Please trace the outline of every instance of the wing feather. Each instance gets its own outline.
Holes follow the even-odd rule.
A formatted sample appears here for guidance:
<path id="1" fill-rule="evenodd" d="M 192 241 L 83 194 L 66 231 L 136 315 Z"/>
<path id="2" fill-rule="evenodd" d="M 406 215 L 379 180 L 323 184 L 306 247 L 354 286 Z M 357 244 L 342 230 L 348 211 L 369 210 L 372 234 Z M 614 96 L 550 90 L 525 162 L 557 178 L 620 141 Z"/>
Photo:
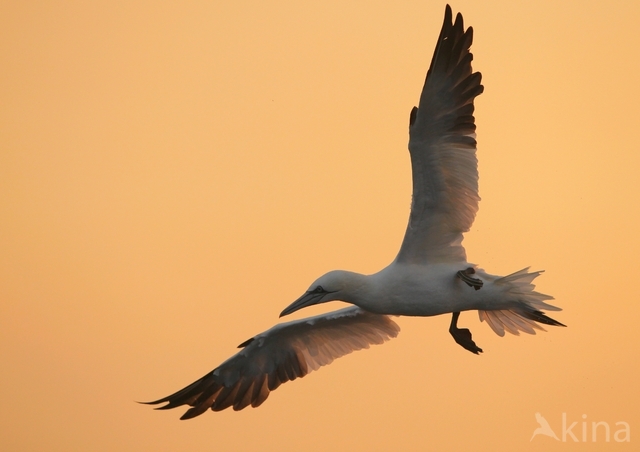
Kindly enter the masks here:
<path id="1" fill-rule="evenodd" d="M 470 229 L 478 209 L 478 179 L 475 135 L 474 98 L 483 92 L 480 72 L 472 72 L 471 62 L 473 57 L 469 50 L 473 40 L 473 31 L 470 26 L 465 32 L 462 16 L 458 13 L 453 24 L 451 9 L 447 4 L 444 21 L 419 102 L 411 112 L 409 149 L 411 158 L 413 182 L 413 192 L 411 212 L 405 236 L 396 261 L 410 263 L 466 261 L 466 255 L 462 244 L 462 234 Z"/>
<path id="2" fill-rule="evenodd" d="M 270 393 L 284 383 L 306 375 L 310 372 L 330 363 L 335 359 L 357 350 L 369 348 L 371 344 L 380 344 L 396 336 L 399 331 L 398 325 L 387 316 L 370 313 L 357 307 L 350 307 L 335 312 L 277 325 L 245 342 L 242 350 L 200 379 L 173 394 L 147 404 L 167 404 L 157 409 L 169 409 L 184 405 L 192 406 L 180 419 L 188 419 L 200 415 L 208 409 L 218 411 L 231 407 L 235 410 L 240 410 L 250 405 L 256 407 L 263 403 Z"/>

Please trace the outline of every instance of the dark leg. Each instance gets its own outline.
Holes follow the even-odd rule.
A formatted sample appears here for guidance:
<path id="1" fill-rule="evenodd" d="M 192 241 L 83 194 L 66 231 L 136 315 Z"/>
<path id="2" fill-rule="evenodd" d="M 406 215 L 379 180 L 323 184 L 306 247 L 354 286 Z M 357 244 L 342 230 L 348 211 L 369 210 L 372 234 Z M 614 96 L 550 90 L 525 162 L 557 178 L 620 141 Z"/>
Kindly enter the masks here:
<path id="1" fill-rule="evenodd" d="M 465 270 L 461 270 L 457 272 L 457 276 L 468 285 L 478 291 L 483 285 L 483 281 L 477 278 L 473 278 L 471 275 L 475 274 L 475 270 L 471 267 L 470 267 Z"/>
<path id="2" fill-rule="evenodd" d="M 483 353 L 483 350 L 477 346 L 473 340 L 469 329 L 460 329 L 457 327 L 457 323 L 460 312 L 453 312 L 452 319 L 449 330 L 455 341 L 457 343 L 467 350 L 475 354 Z"/>

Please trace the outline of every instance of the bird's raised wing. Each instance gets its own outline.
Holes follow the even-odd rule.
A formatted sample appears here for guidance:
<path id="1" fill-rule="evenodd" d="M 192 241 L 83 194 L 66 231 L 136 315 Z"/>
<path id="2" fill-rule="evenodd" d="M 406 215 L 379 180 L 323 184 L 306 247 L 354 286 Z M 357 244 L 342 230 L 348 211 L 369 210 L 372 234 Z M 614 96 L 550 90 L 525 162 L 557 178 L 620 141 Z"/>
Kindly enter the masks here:
<path id="1" fill-rule="evenodd" d="M 465 251 L 461 244 L 462 234 L 471 228 L 479 203 L 474 110 L 474 99 L 483 91 L 480 72 L 473 73 L 471 67 L 472 55 L 469 50 L 473 39 L 473 31 L 470 26 L 465 32 L 461 14 L 457 14 L 454 24 L 451 9 L 447 4 L 444 21 L 419 102 L 419 106 L 413 108 L 410 117 L 410 135 L 409 148 L 412 166 L 413 194 L 410 218 L 404 239 L 396 261 L 410 263 L 466 261 Z"/>
<path id="2" fill-rule="evenodd" d="M 330 363 L 335 359 L 357 350 L 369 348 L 370 344 L 380 344 L 396 336 L 399 331 L 398 325 L 387 316 L 370 313 L 357 307 L 350 307 L 330 313 L 277 325 L 241 344 L 242 350 L 208 374 L 176 393 L 148 404 L 168 403 L 157 409 L 168 409 L 187 404 L 192 406 L 180 419 L 189 419 L 199 415 L 210 408 L 215 412 L 231 407 L 235 410 L 241 410 L 249 405 L 256 407 L 263 403 L 271 392 L 283 383 L 304 376 L 310 372 Z"/>

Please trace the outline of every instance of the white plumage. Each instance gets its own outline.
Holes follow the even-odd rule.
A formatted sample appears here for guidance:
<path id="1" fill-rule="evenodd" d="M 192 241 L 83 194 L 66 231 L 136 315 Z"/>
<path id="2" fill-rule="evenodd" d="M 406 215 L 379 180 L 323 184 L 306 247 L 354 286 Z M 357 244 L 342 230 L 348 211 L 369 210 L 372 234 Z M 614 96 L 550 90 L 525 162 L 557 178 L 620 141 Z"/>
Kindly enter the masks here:
<path id="1" fill-rule="evenodd" d="M 209 409 L 216 411 L 231 407 L 237 411 L 251 405 L 257 407 L 282 383 L 302 377 L 344 355 L 396 337 L 400 329 L 388 315 L 429 316 L 452 313 L 450 332 L 457 343 L 475 354 L 482 352 L 472 339 L 470 331 L 456 326 L 461 311 L 478 310 L 481 321 L 486 321 L 496 334 L 503 336 L 505 332 L 535 334 L 535 329 L 543 329 L 539 324 L 565 326 L 543 314 L 542 310 L 561 310 L 544 302 L 554 298 L 535 291 L 533 281 L 541 272 L 529 272 L 527 268 L 503 277 L 492 275 L 468 262 L 462 245 L 463 233 L 469 231 L 478 209 L 479 202 L 475 131 L 474 98 L 483 92 L 480 73 L 472 71 L 470 47 L 473 39 L 472 27 L 464 30 L 462 15 L 458 14 L 453 24 L 451 8 L 447 4 L 443 25 L 418 105 L 411 110 L 409 148 L 412 166 L 413 196 L 410 216 L 404 239 L 397 257 L 389 266 L 370 276 L 341 270 L 334 270 L 318 278 L 302 296 L 282 311 L 281 316 L 311 305 L 339 300 L 356 306 L 318 316 L 277 325 L 239 345 L 242 350 L 196 382 L 169 396 L 149 403 L 154 404 L 166 403 L 161 409 L 169 409 L 186 404 L 192 406 L 181 419 L 192 418 Z"/>

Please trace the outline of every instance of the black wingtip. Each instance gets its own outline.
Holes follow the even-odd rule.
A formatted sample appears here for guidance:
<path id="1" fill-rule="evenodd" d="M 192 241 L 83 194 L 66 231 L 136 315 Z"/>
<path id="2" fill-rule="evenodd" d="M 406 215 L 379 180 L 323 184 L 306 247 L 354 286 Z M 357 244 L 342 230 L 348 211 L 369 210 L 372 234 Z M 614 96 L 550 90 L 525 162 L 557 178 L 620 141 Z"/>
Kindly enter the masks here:
<path id="1" fill-rule="evenodd" d="M 454 27 L 459 27 L 460 29 L 464 29 L 464 20 L 462 15 L 459 11 L 456 15 L 456 18 L 454 23 Z"/>
<path id="2" fill-rule="evenodd" d="M 418 108 L 414 106 L 411 111 L 410 114 L 410 120 L 409 125 L 410 127 L 414 124 L 417 117 L 418 112 Z"/>
<path id="3" fill-rule="evenodd" d="M 253 342 L 255 338 L 251 338 L 243 342 L 236 347 L 238 348 L 243 348 L 247 346 L 252 342 Z"/>
<path id="4" fill-rule="evenodd" d="M 203 408 L 205 409 L 195 409 L 198 407 L 193 407 L 195 408 L 191 408 L 184 413 L 180 418 L 180 420 L 188 420 L 198 416 L 206 411 L 209 407 Z"/>
<path id="5" fill-rule="evenodd" d="M 452 8 L 447 4 L 445 8 L 445 12 L 442 29 L 443 30 L 448 26 L 452 26 Z"/>
<path id="6" fill-rule="evenodd" d="M 155 405 L 163 403 L 166 403 L 166 405 L 158 406 L 152 408 L 155 410 L 165 410 L 174 408 L 180 405 L 176 405 L 172 404 L 169 400 L 163 399 L 158 400 L 149 402 L 135 402 L 140 404 L 149 405 Z"/>
<path id="7" fill-rule="evenodd" d="M 139 401 L 135 401 L 135 403 L 137 403 L 147 405 L 155 405 L 169 401 L 165 399 L 158 399 L 160 400 L 151 401 L 147 401 L 143 402 Z M 158 409 L 157 407 L 154 409 Z"/>

